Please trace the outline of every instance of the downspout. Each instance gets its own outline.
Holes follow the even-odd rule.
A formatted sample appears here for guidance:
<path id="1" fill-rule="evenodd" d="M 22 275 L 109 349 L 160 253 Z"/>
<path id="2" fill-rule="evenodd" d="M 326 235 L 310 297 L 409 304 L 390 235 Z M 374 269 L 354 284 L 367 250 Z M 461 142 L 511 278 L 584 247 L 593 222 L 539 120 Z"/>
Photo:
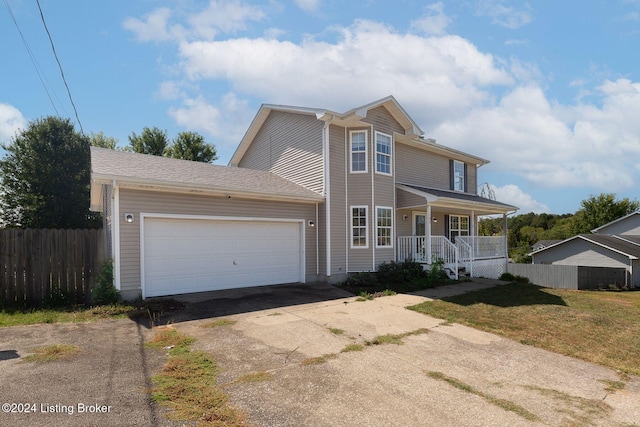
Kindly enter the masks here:
<path id="1" fill-rule="evenodd" d="M 121 272 L 120 249 L 120 218 L 119 195 L 119 189 L 116 180 L 112 180 L 112 228 L 113 234 L 112 238 L 113 254 L 114 258 L 113 262 L 114 274 L 114 284 L 117 290 L 121 290 Z"/>
<path id="2" fill-rule="evenodd" d="M 372 262 L 372 271 L 376 271 L 376 246 L 377 242 L 376 235 L 376 215 L 375 190 L 376 159 L 376 143 L 374 126 L 370 124 L 370 129 L 371 141 L 367 141 L 371 146 L 371 209 L 367 219 L 367 233 L 370 233 L 371 238 Z"/>
<path id="3" fill-rule="evenodd" d="M 432 213 L 431 210 L 431 206 L 427 200 L 426 214 L 425 221 L 425 249 L 427 258 L 426 260 L 429 267 L 432 263 L 431 237 L 432 233 L 431 226 L 432 219 L 431 218 Z"/>
<path id="4" fill-rule="evenodd" d="M 315 221 L 316 227 L 315 226 L 316 242 L 316 280 L 318 280 L 319 272 L 320 274 L 319 263 L 319 205 L 320 204 L 316 203 Z"/>
<path id="5" fill-rule="evenodd" d="M 326 261 L 326 276 L 328 282 L 331 275 L 331 212 L 330 183 L 330 154 L 329 150 L 330 146 L 329 142 L 329 128 L 331 124 L 336 118 L 333 114 L 330 120 L 323 125 L 323 135 L 322 133 L 323 143 L 324 185 L 325 207 L 326 211 L 325 216 L 325 221 L 326 225 L 325 229 Z"/>

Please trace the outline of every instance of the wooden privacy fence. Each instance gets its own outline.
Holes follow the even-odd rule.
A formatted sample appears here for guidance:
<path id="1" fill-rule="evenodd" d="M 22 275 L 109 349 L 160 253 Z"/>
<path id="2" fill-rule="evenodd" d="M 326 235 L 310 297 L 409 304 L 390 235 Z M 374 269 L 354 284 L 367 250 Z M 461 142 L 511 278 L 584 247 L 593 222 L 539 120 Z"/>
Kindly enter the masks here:
<path id="1" fill-rule="evenodd" d="M 526 277 L 533 283 L 540 286 L 552 288 L 580 290 L 597 289 L 606 289 L 611 285 L 616 285 L 619 289 L 626 285 L 632 287 L 626 268 L 594 267 L 584 266 L 562 265 L 532 264 L 518 264 L 508 263 L 507 270 L 510 274 Z"/>
<path id="2" fill-rule="evenodd" d="M 67 296 L 72 303 L 90 303 L 90 291 L 96 284 L 100 263 L 105 257 L 105 235 L 102 229 L 95 230 L 77 229 L 66 230 L 54 229 L 0 229 L 0 305 L 15 306 L 38 306 L 61 295 Z"/>

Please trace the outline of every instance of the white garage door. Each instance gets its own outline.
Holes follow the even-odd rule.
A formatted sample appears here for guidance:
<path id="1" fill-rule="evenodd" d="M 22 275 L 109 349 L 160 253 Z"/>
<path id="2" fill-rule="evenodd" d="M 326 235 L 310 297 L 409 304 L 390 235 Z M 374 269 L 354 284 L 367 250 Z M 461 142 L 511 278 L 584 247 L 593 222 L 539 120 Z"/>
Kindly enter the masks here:
<path id="1" fill-rule="evenodd" d="M 301 227 L 299 222 L 185 219 L 174 219 L 146 217 L 144 222 L 143 249 L 144 297 L 168 295 L 283 283 L 290 283 L 304 280 L 302 253 Z"/>

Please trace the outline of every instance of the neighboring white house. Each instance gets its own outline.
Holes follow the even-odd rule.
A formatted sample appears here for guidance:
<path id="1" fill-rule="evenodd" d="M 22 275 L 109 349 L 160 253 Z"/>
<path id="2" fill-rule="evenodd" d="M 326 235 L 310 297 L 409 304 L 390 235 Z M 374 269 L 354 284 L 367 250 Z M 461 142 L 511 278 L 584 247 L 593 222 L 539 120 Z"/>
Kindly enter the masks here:
<path id="1" fill-rule="evenodd" d="M 624 284 L 629 287 L 640 287 L 640 212 L 635 212 L 592 230 L 593 234 L 583 234 L 534 250 L 531 254 L 533 264 L 573 265 L 580 266 L 618 268 L 623 268 L 628 272 Z"/>

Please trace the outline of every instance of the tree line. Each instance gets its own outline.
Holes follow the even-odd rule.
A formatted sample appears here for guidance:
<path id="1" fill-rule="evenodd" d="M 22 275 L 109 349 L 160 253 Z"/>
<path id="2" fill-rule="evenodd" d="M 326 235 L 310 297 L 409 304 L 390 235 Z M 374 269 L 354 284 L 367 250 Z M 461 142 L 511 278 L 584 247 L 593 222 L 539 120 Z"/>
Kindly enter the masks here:
<path id="1" fill-rule="evenodd" d="M 195 132 L 187 131 L 179 133 L 170 141 L 166 132 L 156 127 L 151 128 L 145 127 L 139 135 L 133 132 L 129 136 L 129 145 L 120 148 L 117 139 L 106 136 L 102 132 L 85 135 L 76 131 L 70 119 L 48 116 L 31 122 L 11 139 L 10 143 L 0 145 L 6 152 L 0 163 L 0 227 L 25 228 L 98 228 L 102 226 L 101 214 L 89 211 L 90 197 L 90 146 L 148 154 L 209 163 L 218 158 L 215 145 L 206 142 L 204 137 Z"/>
<path id="2" fill-rule="evenodd" d="M 532 212 L 509 217 L 507 221 L 507 239 L 510 256 L 517 262 L 529 262 L 530 258 L 526 255 L 531 252 L 534 244 L 541 240 L 563 240 L 576 235 L 589 233 L 596 228 L 636 211 L 640 208 L 640 202 L 626 198 L 617 199 L 615 193 L 602 193 L 598 195 L 592 195 L 581 201 L 581 208 L 572 214 L 568 213 L 560 215 L 543 213 L 537 214 Z M 479 221 L 478 230 L 479 235 L 486 236 L 504 236 L 503 226 L 504 222 L 502 218 L 484 218 Z"/>

